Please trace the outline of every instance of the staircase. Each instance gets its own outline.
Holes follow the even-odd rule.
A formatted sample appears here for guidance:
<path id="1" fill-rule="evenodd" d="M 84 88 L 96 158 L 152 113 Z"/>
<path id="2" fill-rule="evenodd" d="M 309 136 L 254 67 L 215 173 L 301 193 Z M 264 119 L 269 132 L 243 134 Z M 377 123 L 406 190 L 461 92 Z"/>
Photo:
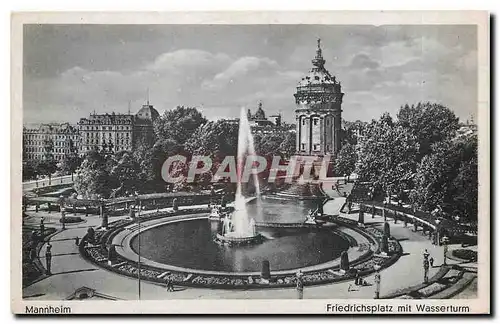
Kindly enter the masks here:
<path id="1" fill-rule="evenodd" d="M 276 193 L 276 196 L 281 197 L 285 197 L 298 199 L 302 200 L 311 199 L 316 199 L 319 197 L 324 197 L 325 195 L 321 189 L 319 184 L 309 183 L 299 184 L 301 183 L 293 183 L 286 189 Z"/>

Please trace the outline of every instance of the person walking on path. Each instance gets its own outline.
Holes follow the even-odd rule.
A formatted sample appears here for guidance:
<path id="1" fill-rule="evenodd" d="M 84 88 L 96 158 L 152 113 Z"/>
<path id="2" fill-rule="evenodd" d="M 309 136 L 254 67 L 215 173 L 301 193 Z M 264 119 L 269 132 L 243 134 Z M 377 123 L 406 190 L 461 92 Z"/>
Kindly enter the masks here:
<path id="1" fill-rule="evenodd" d="M 302 272 L 299 270 L 296 275 L 297 282 L 296 284 L 297 294 L 297 298 L 299 299 L 303 299 L 303 292 L 304 288 L 302 278 Z"/>
<path id="2" fill-rule="evenodd" d="M 166 283 L 167 292 L 171 292 L 175 291 L 173 289 L 173 284 L 171 280 L 169 278 L 168 280 L 167 278 Z"/>
<path id="3" fill-rule="evenodd" d="M 434 259 L 435 258 L 431 257 L 429 259 L 430 266 L 433 267 L 435 266 L 433 266 L 434 262 Z"/>
<path id="4" fill-rule="evenodd" d="M 52 246 L 49 242 L 46 248 L 45 256 L 46 260 L 46 273 L 47 275 L 51 275 L 51 263 L 52 255 L 51 250 Z"/>

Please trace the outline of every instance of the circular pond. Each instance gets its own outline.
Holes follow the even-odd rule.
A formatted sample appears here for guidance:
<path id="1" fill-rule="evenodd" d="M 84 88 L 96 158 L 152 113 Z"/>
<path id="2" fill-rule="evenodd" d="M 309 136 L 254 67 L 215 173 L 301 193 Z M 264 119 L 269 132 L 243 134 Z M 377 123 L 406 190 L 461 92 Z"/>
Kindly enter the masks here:
<path id="1" fill-rule="evenodd" d="M 165 224 L 146 230 L 140 234 L 141 250 L 141 256 L 156 262 L 190 269 L 231 272 L 252 272 L 261 270 L 261 264 L 263 260 L 268 260 L 272 270 L 287 270 L 315 265 L 327 262 L 339 257 L 341 252 L 349 248 L 349 243 L 329 228 L 303 228 L 257 227 L 257 231 L 267 238 L 262 243 L 250 246 L 235 246 L 231 247 L 217 244 L 213 241 L 216 233 L 217 222 L 204 219 L 197 219 Z M 260 205 L 252 204 L 248 206 L 248 214 L 258 222 L 285 223 L 298 223 L 303 222 L 310 208 L 307 204 L 302 205 L 291 202 L 264 201 Z M 131 242 L 132 249 L 138 254 L 138 238 L 136 235 Z"/>

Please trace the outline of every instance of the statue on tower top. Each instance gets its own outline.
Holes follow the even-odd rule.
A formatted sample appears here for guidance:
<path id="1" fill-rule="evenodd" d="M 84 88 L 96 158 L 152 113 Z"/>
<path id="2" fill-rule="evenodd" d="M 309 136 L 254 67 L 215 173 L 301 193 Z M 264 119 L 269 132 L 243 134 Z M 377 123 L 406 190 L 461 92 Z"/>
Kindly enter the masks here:
<path id="1" fill-rule="evenodd" d="M 321 38 L 317 38 L 317 49 L 315 58 L 312 61 L 313 65 L 318 69 L 323 69 L 324 63 L 325 65 L 325 60 L 323 59 L 321 45 Z"/>

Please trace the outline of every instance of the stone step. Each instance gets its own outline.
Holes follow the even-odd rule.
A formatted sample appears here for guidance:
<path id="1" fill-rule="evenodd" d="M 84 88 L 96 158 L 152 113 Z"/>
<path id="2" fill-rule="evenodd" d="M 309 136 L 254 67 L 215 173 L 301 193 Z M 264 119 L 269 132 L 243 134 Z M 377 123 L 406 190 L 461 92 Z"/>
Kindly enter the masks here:
<path id="1" fill-rule="evenodd" d="M 427 298 L 432 299 L 448 299 L 454 296 L 464 290 L 467 286 L 471 284 L 473 280 L 477 277 L 476 275 L 472 273 L 467 272 L 463 274 L 463 276 L 458 281 L 449 287 Z"/>

